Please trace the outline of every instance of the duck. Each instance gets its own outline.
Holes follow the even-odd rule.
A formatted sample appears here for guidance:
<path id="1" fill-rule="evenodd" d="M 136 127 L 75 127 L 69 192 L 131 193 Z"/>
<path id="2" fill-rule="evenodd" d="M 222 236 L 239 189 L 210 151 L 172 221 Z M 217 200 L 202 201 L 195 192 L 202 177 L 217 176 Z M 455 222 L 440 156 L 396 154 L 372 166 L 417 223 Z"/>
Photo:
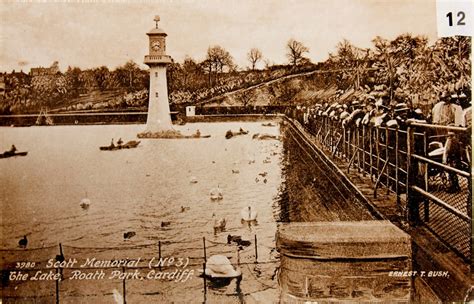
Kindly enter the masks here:
<path id="1" fill-rule="evenodd" d="M 268 173 L 265 171 L 264 172 L 257 174 L 263 177 L 266 177 Z"/>
<path id="2" fill-rule="evenodd" d="M 194 184 L 199 182 L 198 181 L 196 177 L 194 176 L 193 175 L 190 179 L 190 183 Z"/>
<path id="3" fill-rule="evenodd" d="M 211 278 L 236 278 L 242 276 L 240 269 L 235 269 L 232 265 L 227 257 L 222 255 L 213 255 L 207 259 L 206 266 L 204 274 Z"/>
<path id="4" fill-rule="evenodd" d="M 27 237 L 25 234 L 22 239 L 20 239 L 18 243 L 19 245 L 19 247 L 24 248 L 26 248 L 28 243 Z"/>
<path id="5" fill-rule="evenodd" d="M 219 188 L 219 184 L 216 188 L 211 189 L 210 194 L 211 201 L 212 200 L 222 200 L 223 198 L 222 190 Z"/>
<path id="6" fill-rule="evenodd" d="M 227 244 L 231 244 L 232 242 L 236 242 L 236 243 L 242 240 L 241 236 L 235 235 L 230 235 L 230 233 L 227 237 Z"/>
<path id="7" fill-rule="evenodd" d="M 190 210 L 190 207 L 188 206 L 181 206 L 181 213 L 185 213 L 183 212 Z"/>
<path id="8" fill-rule="evenodd" d="M 239 247 L 240 250 L 243 250 L 243 247 L 246 247 L 251 245 L 251 242 L 247 240 L 243 240 L 241 236 L 235 235 L 230 235 L 230 233 L 227 237 L 227 244 L 232 244 L 232 242 L 236 243 Z"/>
<path id="9" fill-rule="evenodd" d="M 226 219 L 224 218 L 217 219 L 215 214 L 213 214 L 214 222 L 213 226 L 214 232 L 214 234 L 217 234 L 217 232 L 220 232 L 225 230 L 226 224 Z"/>
<path id="10" fill-rule="evenodd" d="M 171 225 L 171 222 L 169 221 L 162 221 L 161 223 L 161 227 L 167 227 Z"/>
<path id="11" fill-rule="evenodd" d="M 232 173 L 235 174 L 237 174 L 241 172 L 237 169 L 232 169 Z"/>
<path id="12" fill-rule="evenodd" d="M 245 240 L 241 240 L 243 239 L 236 241 L 237 245 L 242 249 L 244 249 L 241 247 L 247 247 L 251 245 L 251 241 Z"/>
<path id="13" fill-rule="evenodd" d="M 136 232 L 132 231 L 128 231 L 130 232 L 125 232 L 123 235 L 124 239 L 129 239 L 136 235 Z"/>
<path id="14" fill-rule="evenodd" d="M 81 208 L 84 209 L 88 209 L 90 205 L 90 200 L 87 198 L 83 198 L 80 203 Z"/>
<path id="15" fill-rule="evenodd" d="M 242 209 L 240 214 L 243 221 L 252 221 L 256 220 L 258 214 L 257 211 L 253 210 L 252 210 L 251 206 L 249 206 Z"/>
<path id="16" fill-rule="evenodd" d="M 266 184 L 267 183 L 267 179 L 266 178 L 262 181 Z"/>
<path id="17" fill-rule="evenodd" d="M 55 260 L 59 262 L 63 262 L 65 259 L 63 252 L 62 246 L 60 242 L 59 246 L 60 252 L 57 256 L 56 254 Z"/>

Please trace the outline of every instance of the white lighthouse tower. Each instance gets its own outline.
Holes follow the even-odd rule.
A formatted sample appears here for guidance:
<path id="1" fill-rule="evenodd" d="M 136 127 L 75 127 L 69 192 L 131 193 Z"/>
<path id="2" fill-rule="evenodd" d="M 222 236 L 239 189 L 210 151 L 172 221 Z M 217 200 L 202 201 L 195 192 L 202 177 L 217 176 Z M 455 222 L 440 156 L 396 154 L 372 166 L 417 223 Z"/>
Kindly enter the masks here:
<path id="1" fill-rule="evenodd" d="M 146 129 L 145 133 L 152 134 L 157 134 L 173 130 L 171 121 L 167 85 L 167 77 L 166 73 L 168 64 L 172 63 L 172 60 L 170 56 L 166 55 L 166 33 L 158 27 L 158 23 L 160 20 L 160 16 L 155 16 L 154 20 L 157 25 L 146 34 L 149 36 L 149 55 L 145 55 L 144 63 L 150 67 L 150 76 L 149 99 L 148 111 Z"/>

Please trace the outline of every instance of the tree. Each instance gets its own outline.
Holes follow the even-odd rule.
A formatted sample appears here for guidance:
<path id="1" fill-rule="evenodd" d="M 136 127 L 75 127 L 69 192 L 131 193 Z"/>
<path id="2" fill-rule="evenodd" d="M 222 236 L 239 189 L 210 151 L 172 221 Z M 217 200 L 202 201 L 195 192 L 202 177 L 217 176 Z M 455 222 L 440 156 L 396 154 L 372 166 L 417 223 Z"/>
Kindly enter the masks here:
<path id="1" fill-rule="evenodd" d="M 219 73 L 223 73 L 226 67 L 228 71 L 235 69 L 235 66 L 233 62 L 233 59 L 229 52 L 220 46 L 216 45 L 208 48 L 206 58 L 204 62 L 206 62 L 205 65 L 210 74 L 209 77 L 209 85 L 212 85 L 211 77 L 211 73 L 214 72 L 216 80 L 217 80 Z"/>
<path id="2" fill-rule="evenodd" d="M 252 48 L 247 55 L 247 57 L 250 63 L 251 63 L 251 68 L 253 72 L 258 61 L 259 61 L 263 58 L 262 54 L 260 50 L 256 48 Z"/>
<path id="3" fill-rule="evenodd" d="M 337 55 L 330 55 L 330 58 L 334 61 L 337 68 L 342 70 L 340 74 L 343 78 L 339 80 L 338 86 L 345 89 L 352 85 L 357 91 L 364 84 L 364 80 L 367 79 L 367 70 L 370 53 L 368 49 L 361 49 L 351 44 L 348 40 L 345 39 L 337 45 Z"/>
<path id="4" fill-rule="evenodd" d="M 241 90 L 236 96 L 238 101 L 240 101 L 243 107 L 246 107 L 251 105 L 254 99 L 255 92 L 251 89 L 247 90 Z"/>
<path id="5" fill-rule="evenodd" d="M 294 67 L 309 60 L 308 58 L 304 57 L 304 53 L 308 53 L 309 49 L 300 42 L 293 39 L 290 39 L 287 44 L 287 57 L 289 60 L 290 64 Z"/>
<path id="6" fill-rule="evenodd" d="M 114 72 L 116 78 L 121 87 L 126 89 L 128 92 L 132 92 L 147 88 L 147 82 L 148 72 L 141 70 L 139 66 L 132 60 L 130 60 L 123 65 L 117 68 Z"/>

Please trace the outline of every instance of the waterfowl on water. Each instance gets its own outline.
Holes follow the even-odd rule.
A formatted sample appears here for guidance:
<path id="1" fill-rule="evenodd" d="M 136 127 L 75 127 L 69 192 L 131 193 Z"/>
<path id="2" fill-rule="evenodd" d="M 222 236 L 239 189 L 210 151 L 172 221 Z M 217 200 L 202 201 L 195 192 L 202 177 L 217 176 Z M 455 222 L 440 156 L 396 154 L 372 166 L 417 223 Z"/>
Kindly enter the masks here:
<path id="1" fill-rule="evenodd" d="M 24 248 L 26 248 L 28 243 L 27 237 L 25 234 L 23 238 L 19 240 L 18 245 L 19 243 L 19 247 Z"/>
<path id="2" fill-rule="evenodd" d="M 240 270 L 234 268 L 227 257 L 222 255 L 213 255 L 206 261 L 205 275 L 211 278 L 236 278 L 241 276 L 242 274 Z"/>
<path id="3" fill-rule="evenodd" d="M 198 183 L 198 181 L 196 177 L 194 176 L 193 175 L 190 179 L 190 183 Z"/>
<path id="4" fill-rule="evenodd" d="M 166 227 L 170 226 L 171 222 L 167 221 L 162 221 L 161 223 L 161 227 Z"/>
<path id="5" fill-rule="evenodd" d="M 56 255 L 55 260 L 59 262 L 63 262 L 65 259 L 65 258 L 62 252 L 60 254 Z"/>
<path id="6" fill-rule="evenodd" d="M 223 198 L 222 190 L 221 190 L 218 185 L 217 188 L 215 188 L 211 189 L 210 194 L 210 196 L 211 200 L 222 200 Z"/>
<path id="7" fill-rule="evenodd" d="M 258 214 L 256 210 L 252 210 L 251 206 L 249 206 L 242 209 L 240 215 L 241 213 L 241 216 L 242 220 L 247 221 L 252 221 L 256 220 Z"/>
<path id="8" fill-rule="evenodd" d="M 227 244 L 231 244 L 233 242 L 237 242 L 242 240 L 241 236 L 235 235 L 230 235 L 230 233 L 227 237 Z"/>
<path id="9" fill-rule="evenodd" d="M 124 239 L 129 239 L 136 235 L 137 234 L 133 231 L 130 231 L 123 234 Z"/>
<path id="10" fill-rule="evenodd" d="M 268 173 L 265 171 L 264 172 L 257 174 L 263 177 L 266 177 Z"/>
<path id="11" fill-rule="evenodd" d="M 226 220 L 227 219 L 223 218 L 218 219 L 213 213 L 214 222 L 213 224 L 214 234 L 217 234 L 217 232 L 220 232 L 225 230 L 226 224 Z"/>
<path id="12" fill-rule="evenodd" d="M 233 242 L 237 244 L 238 246 L 243 247 L 250 246 L 251 244 L 251 242 L 247 240 L 242 240 L 242 237 L 237 235 L 230 235 L 230 233 L 227 237 L 227 244 L 231 244 Z"/>
<path id="13" fill-rule="evenodd" d="M 87 198 L 83 198 L 80 203 L 81 208 L 84 209 L 88 209 L 90 205 L 90 200 Z"/>
<path id="14" fill-rule="evenodd" d="M 190 207 L 188 206 L 181 206 L 181 213 L 185 213 L 183 212 L 190 210 Z"/>

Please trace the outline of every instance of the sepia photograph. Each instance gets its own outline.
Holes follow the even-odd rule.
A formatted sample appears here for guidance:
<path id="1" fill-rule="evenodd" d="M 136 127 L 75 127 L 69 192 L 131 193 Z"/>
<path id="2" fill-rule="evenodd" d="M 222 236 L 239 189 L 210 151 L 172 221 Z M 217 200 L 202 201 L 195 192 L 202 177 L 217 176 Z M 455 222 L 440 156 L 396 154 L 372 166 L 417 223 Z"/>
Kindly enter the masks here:
<path id="1" fill-rule="evenodd" d="M 39 1 L 1 0 L 0 5 L 0 303 L 428 303 L 474 303 L 474 281 L 472 277 L 472 54 L 473 2 L 461 0 L 103 0 Z"/>

